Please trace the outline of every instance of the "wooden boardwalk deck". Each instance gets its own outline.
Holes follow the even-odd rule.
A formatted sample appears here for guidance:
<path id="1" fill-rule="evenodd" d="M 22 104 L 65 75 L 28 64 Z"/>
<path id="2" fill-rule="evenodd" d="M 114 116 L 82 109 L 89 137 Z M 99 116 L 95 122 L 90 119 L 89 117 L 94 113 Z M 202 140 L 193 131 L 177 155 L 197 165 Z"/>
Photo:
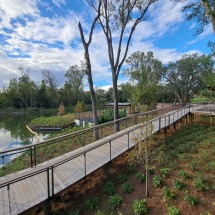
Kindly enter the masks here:
<path id="1" fill-rule="evenodd" d="M 126 151 L 134 145 L 134 137 L 141 132 L 141 124 L 138 124 L 90 144 L 68 153 L 64 155 L 48 161 L 37 166 L 0 178 L 0 214 L 11 215 L 18 214 L 48 199 L 48 197 L 61 191 L 107 163 L 114 158 Z M 169 113 L 147 122 L 152 125 L 152 134 L 172 124 L 190 112 L 189 108 L 185 108 L 181 110 L 169 112 Z"/>

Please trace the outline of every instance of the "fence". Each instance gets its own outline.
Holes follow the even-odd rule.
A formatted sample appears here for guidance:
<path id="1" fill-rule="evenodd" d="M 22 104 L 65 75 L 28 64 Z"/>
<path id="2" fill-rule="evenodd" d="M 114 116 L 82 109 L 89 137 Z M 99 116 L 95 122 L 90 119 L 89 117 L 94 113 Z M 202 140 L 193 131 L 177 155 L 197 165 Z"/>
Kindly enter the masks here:
<path id="1" fill-rule="evenodd" d="M 94 136 L 94 130 L 97 130 L 99 134 L 99 139 L 101 139 L 115 133 L 114 127 L 114 123 L 118 122 L 119 124 L 120 130 L 122 130 L 132 126 L 143 122 L 177 109 L 181 106 L 179 105 L 171 105 L 166 107 L 143 113 L 134 114 L 128 117 L 122 118 L 118 120 L 106 123 L 90 128 L 68 134 L 58 137 L 54 138 L 35 144 L 8 150 L 0 152 L 0 159 L 2 167 L 0 170 L 0 176 L 4 176 L 13 172 L 22 170 L 27 168 L 36 166 L 39 164 L 66 153 L 86 145 L 95 141 Z"/>
<path id="2" fill-rule="evenodd" d="M 18 177 L 10 177 L 10 179 L 5 178 L 4 180 L 1 180 L 0 189 L 4 189 L 5 195 L 7 194 L 8 202 L 5 207 L 8 207 L 8 214 L 13 214 L 11 207 L 14 203 L 14 199 L 10 199 L 11 197 L 11 188 L 15 193 L 14 189 L 18 189 L 19 182 L 29 179 L 30 182 L 36 180 L 32 177 L 38 177 L 43 174 L 43 179 L 47 183 L 42 185 L 46 187 L 46 196 L 41 196 L 39 201 L 42 201 L 51 197 L 56 194 L 60 190 L 56 190 L 56 184 L 55 173 L 56 169 L 65 164 L 77 158 L 79 158 L 84 161 L 79 164 L 84 166 L 78 169 L 83 170 L 83 171 L 79 178 L 80 179 L 84 177 L 90 173 L 88 164 L 87 155 L 94 150 L 106 145 L 107 151 L 105 152 L 110 154 L 104 162 L 109 162 L 114 158 L 122 152 L 118 152 L 113 155 L 112 142 L 118 139 L 123 136 L 127 136 L 127 140 L 123 144 L 124 148 L 123 150 L 125 151 L 135 145 L 131 143 L 129 138 L 133 132 L 143 128 L 143 126 L 147 127 L 148 125 L 152 127 L 151 133 L 155 133 L 155 132 L 172 124 L 190 112 L 190 106 L 186 106 L 176 111 L 172 111 L 168 114 L 161 116 L 159 116 L 144 123 L 137 125 L 135 125 L 125 130 L 110 136 L 110 137 L 96 143 L 97 144 L 92 144 L 88 147 L 84 147 L 83 150 L 79 150 L 69 155 L 66 155 L 59 160 L 53 160 L 50 165 L 49 163 L 34 168 L 27 172 L 20 173 Z M 35 189 L 33 186 L 28 186 L 29 192 L 35 193 Z M 103 166 L 103 162 L 98 165 Z M 161 111 L 160 109 L 156 111 Z M 152 112 L 148 112 L 148 114 Z"/>

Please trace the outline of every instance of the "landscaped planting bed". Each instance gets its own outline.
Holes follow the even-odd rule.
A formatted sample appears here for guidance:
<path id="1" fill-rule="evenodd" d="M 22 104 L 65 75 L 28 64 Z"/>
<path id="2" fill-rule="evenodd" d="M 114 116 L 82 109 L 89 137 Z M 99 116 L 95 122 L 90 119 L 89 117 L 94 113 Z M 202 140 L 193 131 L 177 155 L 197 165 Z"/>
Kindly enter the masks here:
<path id="1" fill-rule="evenodd" d="M 52 208 L 53 214 L 88 215 L 118 215 L 122 214 L 127 215 L 133 214 L 136 215 L 147 214 L 160 215 L 164 214 L 175 215 L 179 214 L 192 215 L 209 215 L 215 214 L 215 127 L 211 126 L 202 126 L 193 124 L 184 127 L 167 137 L 165 141 L 165 146 L 161 152 L 158 160 L 150 164 L 151 171 L 149 177 L 149 197 L 145 197 L 145 172 L 143 166 L 128 166 L 127 163 L 122 171 L 113 175 L 100 186 L 97 186 L 94 190 L 87 192 L 84 196 L 74 200 L 70 195 L 60 198 L 52 204 Z"/>

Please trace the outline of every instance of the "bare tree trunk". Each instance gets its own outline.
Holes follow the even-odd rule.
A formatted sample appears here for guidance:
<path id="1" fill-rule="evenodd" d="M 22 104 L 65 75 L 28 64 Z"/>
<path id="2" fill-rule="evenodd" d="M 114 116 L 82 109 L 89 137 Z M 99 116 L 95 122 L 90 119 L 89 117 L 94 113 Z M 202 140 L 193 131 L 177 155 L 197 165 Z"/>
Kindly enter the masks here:
<path id="1" fill-rule="evenodd" d="M 113 92 L 114 108 L 114 120 L 116 120 L 119 118 L 118 114 L 119 116 L 118 103 L 118 96 L 117 83 L 117 79 L 113 74 Z M 117 120 L 114 124 L 114 128 L 117 133 L 120 129 L 119 123 Z"/>

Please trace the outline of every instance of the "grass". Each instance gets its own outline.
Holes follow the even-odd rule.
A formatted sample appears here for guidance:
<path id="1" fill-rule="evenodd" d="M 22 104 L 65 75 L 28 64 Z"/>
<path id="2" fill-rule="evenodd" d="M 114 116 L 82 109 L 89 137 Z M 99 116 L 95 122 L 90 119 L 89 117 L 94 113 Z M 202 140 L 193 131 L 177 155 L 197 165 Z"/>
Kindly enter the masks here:
<path id="1" fill-rule="evenodd" d="M 31 124 L 37 126 L 61 126 L 69 124 L 73 122 L 74 120 L 74 114 L 68 114 L 60 116 L 56 116 L 44 117 L 44 116 L 33 119 L 30 123 Z"/>

